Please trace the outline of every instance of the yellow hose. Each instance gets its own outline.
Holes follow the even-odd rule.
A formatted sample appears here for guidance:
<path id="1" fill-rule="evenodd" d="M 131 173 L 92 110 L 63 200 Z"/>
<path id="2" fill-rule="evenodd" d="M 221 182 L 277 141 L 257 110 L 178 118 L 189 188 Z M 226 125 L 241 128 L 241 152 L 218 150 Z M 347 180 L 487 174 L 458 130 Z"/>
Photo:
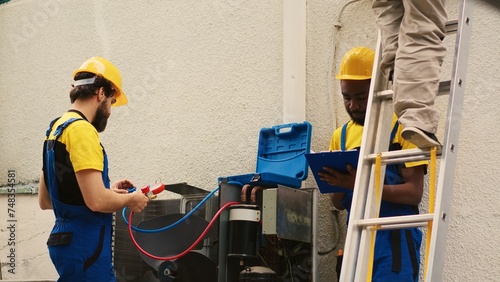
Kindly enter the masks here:
<path id="1" fill-rule="evenodd" d="M 375 162 L 375 195 L 378 204 L 381 200 L 381 164 L 382 154 L 378 152 Z M 368 265 L 368 270 L 366 280 L 367 282 L 371 282 L 372 280 L 373 271 L 374 251 L 376 234 L 377 226 L 373 226 L 371 229 L 370 247 L 370 251 Z M 377 210 L 375 218 L 379 218 L 379 209 L 377 206 Z"/>
<path id="2" fill-rule="evenodd" d="M 429 189 L 429 213 L 433 214 L 435 207 L 435 196 L 436 166 L 436 156 L 437 148 L 433 147 L 431 150 L 430 161 L 430 171 L 429 182 L 430 180 Z M 425 262 L 424 267 L 424 281 L 427 274 L 428 263 L 429 257 L 429 251 L 430 247 L 433 222 L 429 220 L 428 224 L 426 238 Z"/>

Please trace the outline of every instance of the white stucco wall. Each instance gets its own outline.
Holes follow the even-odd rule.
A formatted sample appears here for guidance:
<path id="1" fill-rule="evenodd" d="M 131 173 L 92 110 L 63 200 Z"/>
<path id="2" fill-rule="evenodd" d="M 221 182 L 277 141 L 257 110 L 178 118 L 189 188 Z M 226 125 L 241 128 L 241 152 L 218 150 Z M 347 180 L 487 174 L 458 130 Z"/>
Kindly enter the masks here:
<path id="1" fill-rule="evenodd" d="M 255 156 L 259 129 L 282 123 L 283 93 L 283 1 L 251 1 L 229 0 L 197 1 L 114 1 L 14 0 L 0 7 L 0 82 L 0 187 L 6 188 L 9 170 L 16 170 L 16 182 L 33 186 L 40 174 L 43 135 L 50 120 L 64 112 L 69 106 L 69 94 L 72 71 L 90 56 L 105 56 L 120 68 L 129 102 L 127 106 L 114 109 L 106 130 L 101 137 L 110 159 L 110 172 L 113 179 L 128 177 L 139 185 L 151 183 L 159 178 L 166 183 L 186 182 L 209 191 L 217 187 L 217 177 L 250 172 L 255 169 Z M 499 119 L 494 87 L 500 83 L 499 38 L 498 32 L 500 10 L 476 0 L 464 107 L 450 226 L 442 281 L 499 281 L 500 241 L 496 237 L 500 230 L 497 206 L 500 202 L 500 190 L 496 188 L 500 150 L 493 140 L 499 133 Z M 307 2 L 307 85 L 307 119 L 313 126 L 313 150 L 327 150 L 332 130 L 348 120 L 340 99 L 337 82 L 328 76 L 332 49 L 336 45 L 332 62 L 334 74 L 342 54 L 355 45 L 375 46 L 376 34 L 369 0 L 349 5 L 340 17 L 342 28 L 335 28 L 341 6 L 348 1 L 317 0 Z M 8 273 L 8 248 L 7 195 L 0 195 L 0 256 L 2 278 L 10 280 L 54 279 L 56 275 L 47 253 L 45 243 L 53 222 L 52 212 L 39 210 L 36 195 L 23 194 L 16 197 L 17 234 L 16 275 Z M 331 212 L 320 212 L 319 250 L 329 249 L 335 236 Z M 334 256 L 320 257 L 320 281 L 333 281 Z M 447 1 L 450 19 L 457 17 L 458 0 Z M 320 211 L 330 211 L 327 196 L 322 196 L 319 205 Z M 314 186 L 314 180 L 310 177 L 303 186 Z M 453 37 L 446 42 L 453 51 Z M 449 57 L 443 68 L 451 68 Z M 443 101 L 438 101 L 439 107 L 445 107 Z"/>

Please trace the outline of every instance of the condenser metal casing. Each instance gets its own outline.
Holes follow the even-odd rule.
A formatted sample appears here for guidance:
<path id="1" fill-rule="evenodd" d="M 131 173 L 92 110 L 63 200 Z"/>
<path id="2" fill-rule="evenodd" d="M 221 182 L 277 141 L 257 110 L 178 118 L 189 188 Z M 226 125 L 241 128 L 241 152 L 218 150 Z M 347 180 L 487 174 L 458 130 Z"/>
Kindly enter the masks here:
<path id="1" fill-rule="evenodd" d="M 121 212 L 115 214 L 115 230 L 113 238 L 114 244 L 113 257 L 117 281 L 137 282 L 146 281 L 158 281 L 153 273 L 157 270 L 144 261 L 139 252 L 132 242 L 129 235 L 128 226 L 123 220 Z M 209 192 L 205 190 L 184 183 L 166 184 L 164 190 L 177 194 L 181 196 L 180 198 L 170 199 L 158 199 L 152 200 L 142 212 L 134 215 L 133 225 L 135 226 L 142 222 L 163 216 L 177 214 L 186 214 L 191 211 L 206 197 Z M 217 229 L 213 228 L 213 234 L 204 239 L 203 249 L 196 248 L 190 252 L 196 252 L 216 261 L 218 256 L 218 246 L 214 246 L 217 236 Z M 193 215 L 209 221 L 213 218 L 217 208 L 218 196 L 215 195 L 204 203 Z M 174 243 L 169 241 L 161 243 L 169 244 Z M 130 211 L 126 211 L 127 219 Z M 136 239 L 140 234 L 135 233 Z"/>
<path id="2" fill-rule="evenodd" d="M 292 189 L 285 187 L 280 187 L 276 188 L 263 190 L 262 221 L 262 233 L 268 235 L 276 235 L 280 238 L 309 243 L 313 242 L 312 241 L 312 193 L 298 189 Z"/>

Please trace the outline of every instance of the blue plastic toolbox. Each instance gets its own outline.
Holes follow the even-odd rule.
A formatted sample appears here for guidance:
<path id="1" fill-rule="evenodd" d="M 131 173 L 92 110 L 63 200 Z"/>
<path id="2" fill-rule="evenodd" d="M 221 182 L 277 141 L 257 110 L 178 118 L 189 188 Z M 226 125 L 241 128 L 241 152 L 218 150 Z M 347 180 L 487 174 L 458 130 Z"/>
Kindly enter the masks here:
<path id="1" fill-rule="evenodd" d="M 301 188 L 301 182 L 307 178 L 308 174 L 308 167 L 305 154 L 309 153 L 310 149 L 312 126 L 307 122 L 301 123 L 293 123 L 274 126 L 270 128 L 262 128 L 259 135 L 259 140 L 257 156 L 256 172 L 254 173 L 224 177 L 219 177 L 219 182 L 231 182 L 242 186 L 246 184 L 257 185 L 267 187 L 275 187 L 279 185 L 297 188 Z"/>

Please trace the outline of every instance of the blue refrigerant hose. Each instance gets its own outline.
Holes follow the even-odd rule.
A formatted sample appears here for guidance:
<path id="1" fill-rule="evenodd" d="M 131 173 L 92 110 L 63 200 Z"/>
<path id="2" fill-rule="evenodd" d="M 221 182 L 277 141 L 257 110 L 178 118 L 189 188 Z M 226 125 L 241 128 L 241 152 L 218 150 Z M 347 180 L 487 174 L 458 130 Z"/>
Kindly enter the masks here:
<path id="1" fill-rule="evenodd" d="M 219 187 L 218 187 L 212 191 L 195 207 L 188 213 L 186 215 L 176 222 L 170 225 L 158 229 L 146 230 L 148 229 L 143 229 L 133 226 L 131 226 L 133 230 L 144 233 L 155 233 L 164 231 L 172 228 L 178 225 L 184 221 L 195 212 L 211 197 L 219 190 Z M 128 208 L 124 207 L 122 211 L 122 217 L 126 225 L 129 225 L 128 221 L 126 217 L 126 209 Z"/>

